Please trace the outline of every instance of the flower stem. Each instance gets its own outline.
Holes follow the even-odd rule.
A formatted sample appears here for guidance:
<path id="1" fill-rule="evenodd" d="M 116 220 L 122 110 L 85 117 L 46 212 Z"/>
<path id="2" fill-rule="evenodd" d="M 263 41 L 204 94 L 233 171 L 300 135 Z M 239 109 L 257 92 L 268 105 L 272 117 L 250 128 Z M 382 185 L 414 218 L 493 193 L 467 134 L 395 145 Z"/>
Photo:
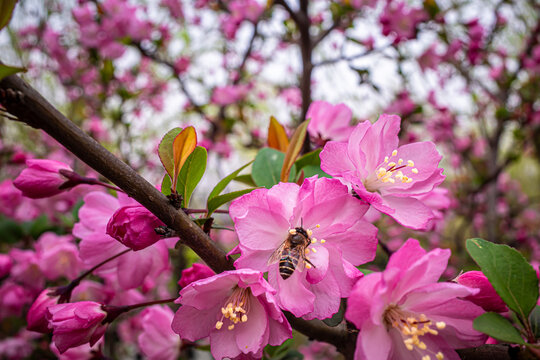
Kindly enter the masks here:
<path id="1" fill-rule="evenodd" d="M 138 308 L 150 306 L 158 304 L 163 304 L 173 302 L 177 299 L 175 298 L 171 298 L 169 299 L 164 299 L 135 304 L 123 306 L 102 305 L 102 309 L 107 312 L 107 316 L 102 323 L 104 324 L 109 323 L 113 321 L 120 315 L 124 313 Z"/>

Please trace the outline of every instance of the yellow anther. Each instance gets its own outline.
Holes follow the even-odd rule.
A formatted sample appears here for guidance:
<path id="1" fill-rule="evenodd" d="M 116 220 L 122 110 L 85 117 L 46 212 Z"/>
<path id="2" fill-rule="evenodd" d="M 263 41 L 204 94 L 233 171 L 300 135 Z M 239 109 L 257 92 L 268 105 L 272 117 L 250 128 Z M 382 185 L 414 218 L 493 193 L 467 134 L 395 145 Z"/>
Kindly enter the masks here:
<path id="1" fill-rule="evenodd" d="M 423 342 L 419 342 L 419 344 L 417 346 L 422 350 L 426 350 L 427 348 L 426 344 Z"/>
<path id="2" fill-rule="evenodd" d="M 243 314 L 245 315 L 242 315 L 241 320 L 243 322 L 247 322 L 248 318 L 247 315 Z"/>
<path id="3" fill-rule="evenodd" d="M 227 313 L 227 309 L 225 308 L 221 308 L 221 311 L 223 315 L 226 315 Z"/>
<path id="4" fill-rule="evenodd" d="M 387 163 L 389 161 L 389 157 L 387 156 L 385 156 L 384 162 Z"/>
<path id="5" fill-rule="evenodd" d="M 297 233 L 296 229 L 289 229 L 289 234 L 294 235 Z"/>
<path id="6" fill-rule="evenodd" d="M 317 241 L 317 239 L 315 238 L 311 238 L 311 243 L 316 243 Z"/>
<path id="7" fill-rule="evenodd" d="M 436 356 L 437 360 L 443 360 L 444 358 L 444 354 L 443 356 L 442 352 L 438 352 L 435 356 Z"/>
<path id="8" fill-rule="evenodd" d="M 431 359 L 430 355 L 424 355 L 422 358 L 422 360 L 431 360 Z"/>
<path id="9" fill-rule="evenodd" d="M 444 329 L 446 327 L 446 323 L 441 321 L 442 322 L 436 322 L 436 327 L 440 330 Z"/>
<path id="10" fill-rule="evenodd" d="M 408 162 L 407 162 L 409 167 L 414 167 L 414 162 L 412 160 L 408 160 Z"/>
<path id="11" fill-rule="evenodd" d="M 395 184 L 395 179 L 391 178 L 389 178 L 388 181 L 393 184 L 394 182 Z"/>
<path id="12" fill-rule="evenodd" d="M 322 226 L 320 224 L 316 224 L 315 226 L 316 228 L 320 228 Z"/>
<path id="13" fill-rule="evenodd" d="M 314 252 L 312 253 L 316 253 L 317 252 L 316 248 L 314 248 L 310 249 Z"/>
<path id="14" fill-rule="evenodd" d="M 234 328 L 234 324 L 230 324 L 232 325 L 228 326 L 228 330 L 233 330 Z"/>
<path id="15" fill-rule="evenodd" d="M 390 168 L 396 166 L 396 163 L 395 162 L 391 162 L 389 163 L 388 164 L 388 165 Z"/>
<path id="16" fill-rule="evenodd" d="M 409 179 L 407 176 L 403 176 L 401 180 L 402 183 L 407 183 Z"/>
<path id="17" fill-rule="evenodd" d="M 405 182 L 408 183 L 409 183 L 413 181 L 413 179 L 411 178 L 407 178 L 409 179 Z"/>
<path id="18" fill-rule="evenodd" d="M 307 233 L 309 237 L 311 237 L 313 233 L 312 230 L 308 229 L 307 228 L 306 233 Z"/>
<path id="19" fill-rule="evenodd" d="M 326 242 L 326 240 L 322 239 L 320 240 L 321 244 L 327 243 Z"/>
<path id="20" fill-rule="evenodd" d="M 411 351 L 415 348 L 414 347 L 411 341 L 408 341 L 412 339 L 407 339 L 403 341 L 405 342 L 404 343 L 406 347 L 409 351 Z"/>
<path id="21" fill-rule="evenodd" d="M 215 326 L 217 330 L 220 330 L 222 328 L 223 324 L 223 322 L 219 321 L 217 321 Z"/>
<path id="22" fill-rule="evenodd" d="M 414 168 L 410 171 L 413 172 L 411 173 L 418 174 L 418 172 L 419 172 L 417 168 Z"/>
<path id="23" fill-rule="evenodd" d="M 403 161 L 404 160 L 400 158 L 398 161 L 398 165 L 402 165 Z"/>
<path id="24" fill-rule="evenodd" d="M 392 155 L 392 156 L 396 156 L 398 152 L 397 150 L 393 150 Z"/>
<path id="25" fill-rule="evenodd" d="M 310 269 L 313 267 L 308 263 L 306 263 L 305 267 L 307 268 L 305 269 Z"/>

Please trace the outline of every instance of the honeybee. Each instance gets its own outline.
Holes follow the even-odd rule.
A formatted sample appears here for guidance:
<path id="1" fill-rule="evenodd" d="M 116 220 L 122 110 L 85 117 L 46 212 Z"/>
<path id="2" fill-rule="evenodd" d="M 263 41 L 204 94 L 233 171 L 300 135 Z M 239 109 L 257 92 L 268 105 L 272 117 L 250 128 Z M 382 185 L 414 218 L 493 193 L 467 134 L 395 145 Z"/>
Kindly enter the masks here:
<path id="1" fill-rule="evenodd" d="M 267 264 L 270 265 L 279 261 L 279 275 L 285 280 L 293 274 L 299 262 L 300 258 L 311 266 L 315 267 L 306 257 L 306 249 L 311 243 L 310 234 L 302 227 L 297 227 L 294 229 L 289 230 L 289 234 L 282 244 L 273 252 L 269 259 Z"/>

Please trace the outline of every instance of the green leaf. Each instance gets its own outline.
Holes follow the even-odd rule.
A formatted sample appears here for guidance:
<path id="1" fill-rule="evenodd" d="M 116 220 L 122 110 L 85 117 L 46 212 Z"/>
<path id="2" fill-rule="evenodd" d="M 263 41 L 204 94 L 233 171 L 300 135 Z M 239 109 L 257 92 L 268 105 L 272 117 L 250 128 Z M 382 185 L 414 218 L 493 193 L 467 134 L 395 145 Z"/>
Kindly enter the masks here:
<path id="1" fill-rule="evenodd" d="M 0 3 L 0 30 L 4 28 L 4 27 L 8 25 L 11 19 L 13 11 L 18 0 L 1 0 Z M 0 79 L 1 81 L 1 76 Z"/>
<path id="2" fill-rule="evenodd" d="M 178 134 L 183 130 L 178 127 L 171 130 L 164 135 L 158 147 L 158 153 L 160 160 L 168 174 L 172 179 L 174 172 L 174 167 L 173 144 L 174 140 Z"/>
<path id="3" fill-rule="evenodd" d="M 257 186 L 263 186 L 267 188 L 271 188 L 274 185 L 279 183 L 281 171 L 285 154 L 277 150 L 269 148 L 264 148 L 259 151 L 252 166 L 252 173 L 251 175 L 253 180 Z M 294 179 L 296 175 L 296 168 L 293 166 L 290 173 L 289 179 Z"/>
<path id="4" fill-rule="evenodd" d="M 239 173 L 253 162 L 254 161 L 251 161 L 238 169 L 224 178 L 220 181 L 218 183 L 210 193 L 208 197 L 207 204 L 213 198 L 220 194 L 226 187 L 229 183 L 237 177 Z"/>
<path id="5" fill-rule="evenodd" d="M 324 177 L 328 178 L 332 178 L 332 176 L 324 172 L 320 167 L 321 166 L 311 165 L 307 165 L 302 169 L 304 172 L 304 177 L 307 178 L 316 175 L 320 178 Z"/>
<path id="6" fill-rule="evenodd" d="M 316 150 L 305 154 L 296 160 L 295 164 L 297 171 L 301 170 L 305 167 L 309 165 L 313 165 L 320 166 L 321 161 L 319 155 L 322 150 L 323 149 L 318 149 Z"/>
<path id="7" fill-rule="evenodd" d="M 171 193 L 172 183 L 170 178 L 168 174 L 165 174 L 161 184 L 161 192 L 166 196 L 170 195 Z"/>
<path id="8" fill-rule="evenodd" d="M 498 340 L 514 344 L 525 344 L 525 342 L 516 328 L 504 317 L 497 313 L 491 312 L 487 312 L 476 318 L 473 323 L 474 329 L 490 336 Z"/>
<path id="9" fill-rule="evenodd" d="M 186 160 L 179 174 L 176 190 L 183 198 L 183 207 L 187 209 L 192 194 L 205 172 L 207 159 L 207 152 L 205 148 L 198 145 Z"/>
<path id="10" fill-rule="evenodd" d="M 208 216 L 209 216 L 217 209 L 224 204 L 229 202 L 241 196 L 250 192 L 256 188 L 249 188 L 251 189 L 246 189 L 233 192 L 221 195 L 216 196 L 209 200 L 207 204 Z"/>
<path id="11" fill-rule="evenodd" d="M 26 69 L 21 67 L 7 66 L 9 65 L 0 64 L 0 81 L 4 78 L 11 75 L 15 74 L 19 72 L 26 72 Z"/>
<path id="12" fill-rule="evenodd" d="M 246 175 L 242 175 L 238 176 L 235 178 L 233 180 L 244 184 L 252 187 L 256 187 L 257 186 L 253 180 L 252 175 L 250 174 L 244 174 Z"/>
<path id="13" fill-rule="evenodd" d="M 540 306 L 537 305 L 533 311 L 531 313 L 529 318 L 530 322 L 531 328 L 537 339 L 539 339 L 540 337 Z"/>
<path id="14" fill-rule="evenodd" d="M 539 293 L 538 284 L 538 280 L 534 269 L 518 251 L 506 245 L 495 244 L 481 239 L 475 238 L 467 240 L 466 246 L 469 253 L 474 260 L 479 266 L 503 301 L 515 312 L 518 317 L 525 321 L 532 310 L 536 305 Z"/>

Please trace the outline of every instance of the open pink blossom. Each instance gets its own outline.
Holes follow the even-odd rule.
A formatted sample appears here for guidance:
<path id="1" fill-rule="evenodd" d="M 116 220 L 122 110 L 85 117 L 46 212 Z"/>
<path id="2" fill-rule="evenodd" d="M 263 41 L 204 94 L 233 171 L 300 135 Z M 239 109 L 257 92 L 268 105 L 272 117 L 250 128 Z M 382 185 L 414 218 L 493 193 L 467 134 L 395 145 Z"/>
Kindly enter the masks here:
<path id="1" fill-rule="evenodd" d="M 341 141 L 346 141 L 354 128 L 350 124 L 352 116 L 352 110 L 344 104 L 333 105 L 324 101 L 314 101 L 310 106 L 307 113 L 306 118 L 311 119 L 307 129 L 311 137 L 318 143 L 322 145 L 328 140 Z"/>
<path id="2" fill-rule="evenodd" d="M 234 201 L 230 207 L 230 214 L 234 221 L 239 240 L 240 257 L 234 265 L 238 268 L 250 268 L 269 273 L 268 278 L 270 283 L 278 292 L 279 305 L 299 317 L 303 316 L 308 319 L 330 317 L 339 310 L 340 299 L 348 296 L 355 281 L 363 275 L 354 267 L 374 259 L 377 244 L 376 237 L 377 229 L 362 219 L 362 215 L 366 212 L 368 206 L 350 196 L 347 187 L 335 179 L 311 177 L 305 180 L 301 187 L 293 183 L 281 183 L 269 189 L 258 189 Z M 285 279 L 280 275 L 279 262 L 269 262 L 269 260 L 291 234 L 297 232 L 306 233 L 309 237 L 310 243 L 306 250 L 306 262 L 300 258 L 291 276 Z"/>
<path id="3" fill-rule="evenodd" d="M 58 161 L 42 159 L 30 159 L 26 161 L 27 168 L 23 170 L 13 183 L 15 187 L 22 191 L 24 196 L 34 199 L 48 197 L 58 194 L 65 190 L 60 187 L 69 180 L 60 173 L 61 170 L 73 171 L 68 165 Z"/>
<path id="4" fill-rule="evenodd" d="M 107 314 L 103 309 L 101 304 L 89 301 L 81 301 L 83 302 L 67 303 L 50 306 L 48 308 L 47 318 L 49 322 L 49 326 L 53 331 L 53 341 L 60 352 L 63 353 L 70 348 L 79 346 L 89 342 L 91 347 L 102 337 L 105 332 L 107 326 L 101 323 L 106 318 Z"/>
<path id="5" fill-rule="evenodd" d="M 437 282 L 447 265 L 451 250 L 443 249 L 436 249 L 427 253 L 422 249 L 417 240 L 409 239 L 397 252 L 392 255 L 385 270 L 367 275 L 358 281 L 351 292 L 345 317 L 357 326 L 359 332 L 355 355 L 355 360 L 420 359 L 428 355 L 432 358 L 456 360 L 460 359 L 454 349 L 478 346 L 484 343 L 486 336 L 474 330 L 472 325 L 473 319 L 484 312 L 481 308 L 461 298 L 474 294 L 478 291 L 455 283 Z"/>
<path id="6" fill-rule="evenodd" d="M 275 291 L 265 280 L 262 273 L 247 268 L 233 271 L 227 271 L 214 276 L 191 283 L 180 291 L 180 296 L 175 303 L 183 304 L 176 313 L 172 325 L 173 330 L 183 339 L 194 341 L 209 336 L 212 356 L 216 359 L 231 358 L 244 355 L 258 358 L 262 357 L 262 351 L 267 344 L 278 345 L 292 336 L 292 330 L 284 315 L 277 305 L 274 297 Z"/>
<path id="7" fill-rule="evenodd" d="M 481 307 L 486 311 L 500 312 L 504 312 L 508 311 L 507 306 L 497 293 L 485 275 L 480 271 L 470 271 L 462 274 L 455 279 L 456 282 L 462 285 L 479 290 L 479 292 L 473 295 L 468 296 L 466 299 Z"/>
<path id="8" fill-rule="evenodd" d="M 0 254 L 0 278 L 9 275 L 10 272 L 12 267 L 13 263 L 9 255 L 5 254 Z"/>
<path id="9" fill-rule="evenodd" d="M 136 201 L 119 192 L 118 198 L 102 192 L 92 192 L 84 197 L 84 204 L 79 211 L 79 222 L 74 225 L 73 235 L 81 239 L 80 248 L 80 257 L 86 266 L 91 267 L 96 265 L 116 254 L 129 249 L 106 233 L 106 228 L 110 218 L 120 207 L 126 206 L 137 205 Z M 99 276 L 115 276 L 121 288 L 130 289 L 142 285 L 147 278 L 154 278 L 169 268 L 168 249 L 174 241 L 162 240 L 140 251 L 130 251 L 100 267 L 96 272 Z"/>
<path id="10" fill-rule="evenodd" d="M 417 197 L 429 193 L 444 180 L 443 169 L 438 167 L 441 156 L 432 142 L 419 142 L 398 146 L 398 135 L 400 128 L 400 117 L 393 115 L 383 114 L 373 125 L 368 121 L 358 124 L 352 133 L 347 142 L 328 142 L 321 153 L 321 169 L 331 175 L 341 179 L 344 183 L 352 185 L 355 192 L 362 200 L 368 203 L 377 210 L 389 215 L 404 226 L 415 229 L 425 229 L 435 216 L 432 210 Z"/>
<path id="11" fill-rule="evenodd" d="M 82 263 L 79 257 L 79 251 L 71 236 L 59 236 L 52 232 L 47 232 L 40 236 L 36 245 L 37 254 L 39 259 L 39 267 L 47 279 L 54 280 L 63 276 L 69 279 L 74 279 L 82 269 Z"/>
<path id="12" fill-rule="evenodd" d="M 173 320 L 174 312 L 169 307 L 156 305 L 145 309 L 142 314 L 142 331 L 138 337 L 138 344 L 141 351 L 149 360 L 174 360 L 178 359 L 181 343 L 181 339 L 171 328 L 171 324 Z"/>

